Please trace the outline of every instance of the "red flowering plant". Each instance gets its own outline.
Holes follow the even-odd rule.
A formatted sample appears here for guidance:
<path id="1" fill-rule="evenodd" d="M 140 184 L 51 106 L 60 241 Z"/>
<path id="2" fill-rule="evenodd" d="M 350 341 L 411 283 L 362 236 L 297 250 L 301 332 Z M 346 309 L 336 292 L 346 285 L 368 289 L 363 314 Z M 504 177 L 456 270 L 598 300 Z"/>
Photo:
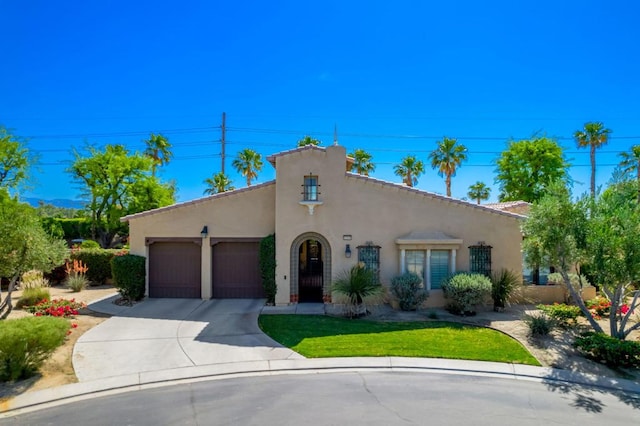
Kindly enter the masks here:
<path id="1" fill-rule="evenodd" d="M 587 301 L 585 303 L 586 306 L 595 319 L 600 319 L 604 316 L 608 315 L 610 311 L 611 303 L 608 299 L 602 296 L 596 296 L 595 298 Z"/>
<path id="2" fill-rule="evenodd" d="M 75 299 L 68 300 L 64 299 L 55 299 L 50 301 L 43 300 L 34 305 L 27 308 L 27 310 L 37 316 L 49 316 L 69 318 L 70 317 L 74 317 L 79 314 L 79 309 L 86 308 L 86 304 L 80 302 L 76 302 Z"/>

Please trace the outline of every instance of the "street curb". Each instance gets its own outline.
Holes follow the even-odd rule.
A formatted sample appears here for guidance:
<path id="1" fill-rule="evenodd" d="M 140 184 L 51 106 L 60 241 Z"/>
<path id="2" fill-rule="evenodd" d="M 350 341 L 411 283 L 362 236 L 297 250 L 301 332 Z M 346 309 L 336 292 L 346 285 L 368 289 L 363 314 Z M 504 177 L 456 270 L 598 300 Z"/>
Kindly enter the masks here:
<path id="1" fill-rule="evenodd" d="M 640 384 L 632 381 L 592 375 L 551 368 L 492 362 L 423 358 L 385 357 L 373 358 L 323 358 L 309 359 L 263 360 L 179 368 L 167 370 L 144 372 L 85 382 L 66 385 L 54 388 L 24 393 L 0 404 L 0 418 L 5 418 L 28 412 L 98 397 L 139 390 L 184 383 L 242 377 L 250 377 L 291 374 L 320 374 L 344 372 L 375 371 L 404 372 L 469 375 L 518 380 L 529 380 L 546 384 L 551 388 L 569 386 L 586 386 L 598 388 L 604 391 L 618 391 L 638 394 L 640 399 Z"/>

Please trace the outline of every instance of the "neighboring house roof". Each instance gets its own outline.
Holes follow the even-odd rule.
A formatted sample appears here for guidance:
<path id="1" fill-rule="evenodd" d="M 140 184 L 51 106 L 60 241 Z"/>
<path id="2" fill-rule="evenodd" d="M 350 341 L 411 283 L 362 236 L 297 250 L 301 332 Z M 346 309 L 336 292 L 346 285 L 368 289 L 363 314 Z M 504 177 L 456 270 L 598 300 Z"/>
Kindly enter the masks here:
<path id="1" fill-rule="evenodd" d="M 531 207 L 531 203 L 524 201 L 507 201 L 509 202 L 489 203 L 485 204 L 485 206 L 491 208 L 496 209 L 501 211 L 505 211 L 519 214 L 525 216 L 527 216 Z"/>
<path id="2" fill-rule="evenodd" d="M 314 150 L 320 152 L 326 152 L 326 148 L 313 145 L 307 145 L 305 146 L 279 152 L 271 155 L 266 158 L 271 163 L 274 168 L 276 167 L 276 160 L 277 158 L 305 151 L 309 151 Z M 352 157 L 348 156 L 346 157 L 347 169 L 348 170 L 354 161 Z"/>
<path id="3" fill-rule="evenodd" d="M 237 194 L 252 191 L 273 185 L 275 185 L 275 179 L 267 182 L 251 186 L 233 190 L 227 191 L 204 197 L 155 209 L 129 215 L 121 218 L 121 222 L 126 222 L 132 219 L 136 219 L 142 217 L 188 206 L 195 205 L 210 201 L 210 200 L 220 198 L 237 195 Z"/>
<path id="4" fill-rule="evenodd" d="M 418 195 L 422 195 L 426 197 L 455 204 L 461 205 L 465 207 L 481 210 L 487 212 L 518 218 L 526 218 L 526 216 L 518 213 L 489 207 L 486 205 L 479 205 L 475 203 L 450 197 L 411 187 L 401 184 L 382 180 L 354 173 L 346 172 L 347 177 L 383 186 L 392 187 L 401 190 L 414 193 Z"/>

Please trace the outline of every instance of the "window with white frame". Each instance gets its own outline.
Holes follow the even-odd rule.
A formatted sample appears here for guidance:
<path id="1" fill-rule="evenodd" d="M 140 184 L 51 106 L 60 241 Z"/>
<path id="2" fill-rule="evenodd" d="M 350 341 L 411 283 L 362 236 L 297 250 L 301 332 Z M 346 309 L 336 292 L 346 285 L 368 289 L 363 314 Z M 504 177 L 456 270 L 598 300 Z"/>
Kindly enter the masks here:
<path id="1" fill-rule="evenodd" d="M 410 272 L 414 273 L 420 277 L 422 281 L 422 286 L 424 286 L 424 282 L 425 256 L 425 250 L 407 250 L 405 256 L 405 272 Z"/>

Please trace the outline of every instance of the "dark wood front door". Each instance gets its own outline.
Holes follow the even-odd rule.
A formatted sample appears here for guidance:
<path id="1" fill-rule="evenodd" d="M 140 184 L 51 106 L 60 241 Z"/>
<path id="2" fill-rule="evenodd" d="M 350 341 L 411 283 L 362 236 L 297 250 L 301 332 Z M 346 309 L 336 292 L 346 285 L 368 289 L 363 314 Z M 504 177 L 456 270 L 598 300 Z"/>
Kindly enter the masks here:
<path id="1" fill-rule="evenodd" d="M 299 302 L 305 303 L 323 303 L 323 269 L 322 246 L 318 240 L 306 240 L 301 245 L 299 251 Z"/>

